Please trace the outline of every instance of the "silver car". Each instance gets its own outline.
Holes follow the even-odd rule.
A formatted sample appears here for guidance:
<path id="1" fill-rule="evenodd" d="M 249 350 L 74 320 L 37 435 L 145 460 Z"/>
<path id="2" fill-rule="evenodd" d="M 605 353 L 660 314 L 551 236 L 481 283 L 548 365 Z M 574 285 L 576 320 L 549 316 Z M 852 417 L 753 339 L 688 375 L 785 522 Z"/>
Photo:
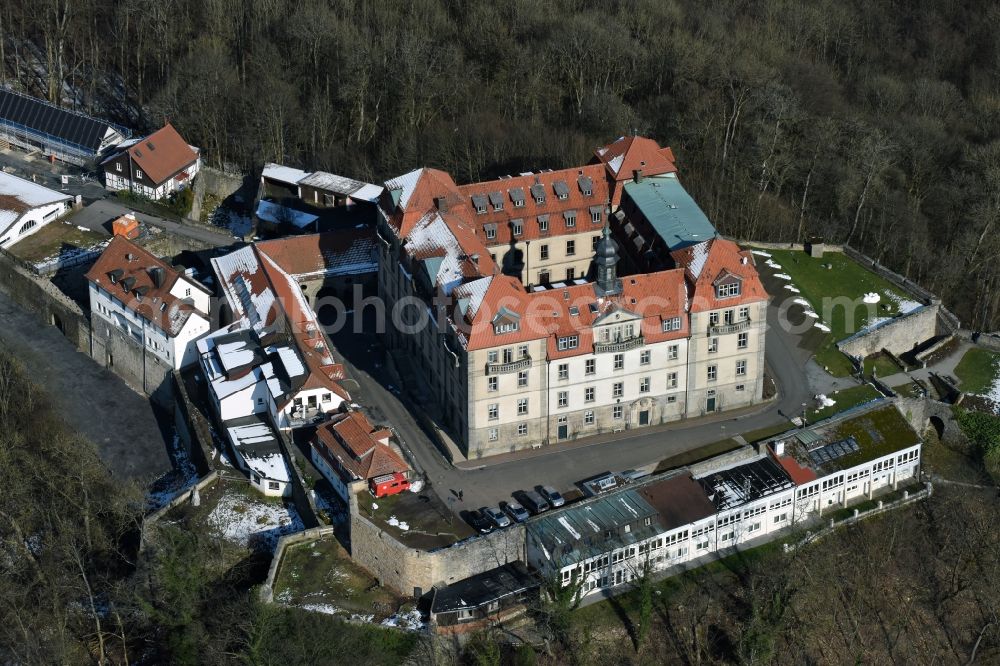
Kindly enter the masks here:
<path id="1" fill-rule="evenodd" d="M 554 487 L 546 485 L 539 487 L 539 489 L 544 498 L 554 507 L 559 507 L 565 505 L 565 500 L 559 492 Z"/>
<path id="2" fill-rule="evenodd" d="M 501 502 L 501 508 L 515 521 L 519 523 L 526 521 L 530 517 L 530 513 L 519 503 L 515 501 L 509 501 L 505 502 Z"/>
<path id="3" fill-rule="evenodd" d="M 511 521 L 509 517 L 499 509 L 492 507 L 484 507 L 481 511 L 499 528 L 503 528 L 511 525 Z"/>

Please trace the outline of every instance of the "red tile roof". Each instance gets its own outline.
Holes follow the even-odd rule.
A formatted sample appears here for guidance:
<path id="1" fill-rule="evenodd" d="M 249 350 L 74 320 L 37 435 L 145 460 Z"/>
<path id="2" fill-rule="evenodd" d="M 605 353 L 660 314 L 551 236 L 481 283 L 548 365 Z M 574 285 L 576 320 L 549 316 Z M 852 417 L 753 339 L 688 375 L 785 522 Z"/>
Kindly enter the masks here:
<path id="1" fill-rule="evenodd" d="M 375 232 L 371 229 L 366 228 L 284 237 L 279 239 L 260 242 L 256 244 L 257 249 L 270 257 L 289 274 L 298 276 L 350 270 L 354 268 L 362 268 L 366 265 L 377 271 L 377 251 Z"/>
<path id="2" fill-rule="evenodd" d="M 686 276 L 693 287 L 690 311 L 693 313 L 742 305 L 767 299 L 768 295 L 761 282 L 750 251 L 741 250 L 737 244 L 729 240 L 717 237 L 713 239 L 672 252 L 671 255 L 677 265 L 684 268 Z M 728 275 L 737 276 L 741 281 L 740 296 L 721 299 L 716 298 L 715 283 Z"/>
<path id="3" fill-rule="evenodd" d="M 386 430 L 375 428 L 361 412 L 351 412 L 318 427 L 312 444 L 335 468 L 339 466 L 352 474 L 354 478 L 367 480 L 385 474 L 408 471 L 409 467 L 391 447 L 378 440 L 385 436 Z"/>
<path id="4" fill-rule="evenodd" d="M 123 236 L 115 236 L 86 274 L 87 279 L 112 294 L 129 309 L 173 336 L 178 334 L 192 313 L 197 312 L 192 304 L 169 293 L 180 276 L 176 270 L 141 247 L 133 243 Z M 152 268 L 162 272 L 162 279 L 159 286 L 155 283 Z M 192 287 L 201 289 L 200 285 L 191 282 Z M 207 312 L 200 315 L 207 317 Z M 115 276 L 112 282 L 112 272 Z"/>
<path id="5" fill-rule="evenodd" d="M 139 167 L 157 185 L 162 184 L 197 161 L 198 156 L 169 122 L 164 127 L 130 146 L 126 149 L 135 165 Z"/>
<path id="6" fill-rule="evenodd" d="M 677 171 L 672 151 L 669 147 L 661 149 L 657 142 L 651 139 L 639 136 L 620 137 L 614 142 L 595 151 L 595 159 L 605 166 L 611 179 L 616 181 L 631 180 L 636 170 L 641 170 L 644 176 L 658 175 Z"/>

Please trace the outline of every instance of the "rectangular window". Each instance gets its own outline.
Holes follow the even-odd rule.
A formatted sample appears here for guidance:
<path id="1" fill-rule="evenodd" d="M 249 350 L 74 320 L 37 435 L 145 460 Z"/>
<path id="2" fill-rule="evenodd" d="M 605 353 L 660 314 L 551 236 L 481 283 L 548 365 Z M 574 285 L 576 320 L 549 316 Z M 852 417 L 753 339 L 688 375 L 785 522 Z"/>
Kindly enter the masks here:
<path id="1" fill-rule="evenodd" d="M 568 364 L 560 364 L 558 367 L 558 378 L 561 380 L 567 380 L 569 373 L 569 368 Z"/>
<path id="2" fill-rule="evenodd" d="M 678 372 L 668 372 L 667 375 L 667 389 L 677 388 L 678 382 Z"/>
<path id="3" fill-rule="evenodd" d="M 499 407 L 497 403 L 492 403 L 488 405 L 488 416 L 489 420 L 498 420 L 498 415 Z"/>
<path id="4" fill-rule="evenodd" d="M 539 271 L 538 276 L 538 280 L 539 284 L 548 284 L 550 281 L 550 276 L 549 271 Z"/>
<path id="5" fill-rule="evenodd" d="M 122 163 L 118 162 L 117 164 L 116 162 L 116 169 L 119 173 L 120 172 L 123 170 L 122 167 Z"/>
<path id="6" fill-rule="evenodd" d="M 596 224 L 600 223 L 602 220 L 602 214 L 600 209 L 591 209 L 591 214 L 592 222 Z"/>
<path id="7" fill-rule="evenodd" d="M 648 393 L 650 390 L 650 377 L 645 377 L 641 379 L 639 389 L 640 393 Z"/>
<path id="8" fill-rule="evenodd" d="M 565 224 L 567 228 L 574 228 L 576 224 L 576 219 L 575 212 L 569 212 L 564 214 Z"/>
<path id="9" fill-rule="evenodd" d="M 587 359 L 585 362 L 585 375 L 591 375 L 595 374 L 596 370 L 596 363 L 595 359 Z"/>
<path id="10" fill-rule="evenodd" d="M 709 316 L 709 322 L 710 326 L 718 326 L 719 322 L 719 312 L 712 312 Z"/>
<path id="11" fill-rule="evenodd" d="M 566 243 L 566 256 L 575 256 L 575 240 L 568 240 Z"/>
<path id="12" fill-rule="evenodd" d="M 745 376 L 747 373 L 747 360 L 737 360 L 736 363 L 736 376 Z"/>
<path id="13" fill-rule="evenodd" d="M 528 345 L 518 345 L 518 358 L 523 359 L 528 358 Z"/>
<path id="14" fill-rule="evenodd" d="M 575 268 L 571 267 L 566 269 L 566 281 L 569 282 L 575 279 Z"/>
<path id="15" fill-rule="evenodd" d="M 718 285 L 717 290 L 717 298 L 727 298 L 737 296 L 740 294 L 740 282 L 733 282 L 733 283 Z"/>
<path id="16" fill-rule="evenodd" d="M 618 353 L 614 355 L 614 366 L 613 366 L 615 370 L 619 370 L 623 369 L 624 363 L 624 353 Z"/>
<path id="17" fill-rule="evenodd" d="M 511 363 L 513 360 L 513 348 L 504 348 L 502 353 L 504 363 Z"/>
<path id="18" fill-rule="evenodd" d="M 677 399 L 677 395 L 669 395 L 671 396 L 667 396 L 666 402 L 670 404 L 676 403 Z"/>
<path id="19" fill-rule="evenodd" d="M 547 244 L 540 245 L 540 259 L 544 261 L 549 259 L 549 249 Z"/>
<path id="20" fill-rule="evenodd" d="M 563 351 L 577 348 L 579 344 L 579 340 L 577 335 L 572 335 L 574 336 L 560 337 L 557 341 L 557 347 L 559 351 Z"/>
<path id="21" fill-rule="evenodd" d="M 748 346 L 748 332 L 740 332 L 737 339 L 738 343 L 737 345 L 738 349 L 746 349 Z"/>
<path id="22" fill-rule="evenodd" d="M 594 411 L 589 410 L 585 412 L 584 419 L 585 424 L 590 425 L 594 424 L 595 418 Z"/>
<path id="23" fill-rule="evenodd" d="M 560 391 L 557 395 L 558 399 L 558 407 L 566 407 L 568 404 L 568 392 L 564 391 Z"/>
<path id="24" fill-rule="evenodd" d="M 613 384 L 613 397 L 618 398 L 623 396 L 623 382 L 617 382 Z"/>
<path id="25" fill-rule="evenodd" d="M 518 415 L 524 415 L 528 414 L 528 398 L 523 398 L 518 400 L 517 405 L 517 411 Z"/>
<path id="26" fill-rule="evenodd" d="M 750 310 L 748 306 L 743 306 L 739 308 L 739 319 L 743 321 L 750 319 Z"/>
<path id="27" fill-rule="evenodd" d="M 585 387 L 585 402 L 595 402 L 595 387 Z"/>
<path id="28" fill-rule="evenodd" d="M 135 177 L 137 180 L 143 178 L 143 173 L 141 170 L 137 169 L 135 171 Z"/>
<path id="29" fill-rule="evenodd" d="M 649 365 L 651 362 L 651 350 L 643 350 L 640 354 L 640 365 Z"/>
<path id="30" fill-rule="evenodd" d="M 548 216 L 538 217 L 538 223 L 539 231 L 544 233 L 548 231 Z M 536 204 L 538 201 L 536 198 Z"/>
<path id="31" fill-rule="evenodd" d="M 670 345 L 668 348 L 668 360 L 677 360 L 679 357 L 679 345 Z"/>
<path id="32" fill-rule="evenodd" d="M 735 391 L 740 392 L 745 391 L 745 384 L 737 384 L 735 387 Z"/>
<path id="33" fill-rule="evenodd" d="M 677 331 L 681 329 L 681 322 L 680 317 L 672 317 L 674 318 L 664 319 L 662 323 L 662 331 L 664 332 Z"/>
<path id="34" fill-rule="evenodd" d="M 494 376 L 490 376 L 492 377 L 488 377 L 488 391 L 492 392 L 496 392 L 498 389 L 498 377 Z"/>
<path id="35" fill-rule="evenodd" d="M 496 226 L 490 225 L 485 227 L 485 235 L 488 240 L 496 239 Z"/>
<path id="36" fill-rule="evenodd" d="M 623 405 L 615 405 L 613 408 L 613 419 L 619 420 L 623 418 Z"/>
<path id="37" fill-rule="evenodd" d="M 497 441 L 499 438 L 499 432 L 497 428 L 489 428 L 489 441 Z"/>
<path id="38" fill-rule="evenodd" d="M 709 339 L 708 344 L 708 353 L 714 353 L 718 352 L 718 338 L 714 337 Z"/>
<path id="39" fill-rule="evenodd" d="M 512 221 L 511 226 L 512 234 L 515 236 L 520 236 L 523 232 L 523 226 L 522 222 L 518 220 L 519 221 Z"/>
<path id="40" fill-rule="evenodd" d="M 519 371 L 518 374 L 517 384 L 519 388 L 527 387 L 528 383 L 528 371 Z"/>
<path id="41" fill-rule="evenodd" d="M 717 365 L 709 365 L 707 368 L 707 377 L 708 381 L 716 381 L 717 377 Z"/>
<path id="42" fill-rule="evenodd" d="M 528 433 L 528 427 L 526 423 L 519 423 L 518 426 L 518 436 L 526 436 Z"/>

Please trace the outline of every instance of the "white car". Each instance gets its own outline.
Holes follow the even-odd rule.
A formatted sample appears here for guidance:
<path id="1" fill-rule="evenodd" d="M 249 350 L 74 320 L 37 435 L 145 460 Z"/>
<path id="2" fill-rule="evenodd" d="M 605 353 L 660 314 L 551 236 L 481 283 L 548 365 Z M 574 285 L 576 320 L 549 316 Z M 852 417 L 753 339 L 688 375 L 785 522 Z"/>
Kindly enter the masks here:
<path id="1" fill-rule="evenodd" d="M 565 505 L 565 500 L 559 492 L 554 487 L 546 485 L 547 486 L 540 486 L 539 489 L 543 497 L 554 507 L 559 507 Z"/>

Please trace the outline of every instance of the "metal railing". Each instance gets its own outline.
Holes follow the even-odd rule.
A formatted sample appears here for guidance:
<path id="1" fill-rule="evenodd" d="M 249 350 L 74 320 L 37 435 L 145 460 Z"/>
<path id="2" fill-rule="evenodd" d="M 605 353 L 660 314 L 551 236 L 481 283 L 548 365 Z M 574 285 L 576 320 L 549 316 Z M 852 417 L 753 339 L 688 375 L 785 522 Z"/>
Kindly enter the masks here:
<path id="1" fill-rule="evenodd" d="M 613 342 L 594 342 L 594 353 L 600 353 L 625 352 L 645 345 L 644 336 L 640 335 L 625 340 Z"/>
<path id="2" fill-rule="evenodd" d="M 523 370 L 530 367 L 532 360 L 530 356 L 525 356 L 515 361 L 499 363 L 486 363 L 486 375 L 501 374 L 506 374 Z"/>
<path id="3" fill-rule="evenodd" d="M 723 335 L 741 332 L 749 330 L 752 321 L 749 318 L 735 323 L 722 325 L 710 326 L 708 333 L 710 336 Z"/>

